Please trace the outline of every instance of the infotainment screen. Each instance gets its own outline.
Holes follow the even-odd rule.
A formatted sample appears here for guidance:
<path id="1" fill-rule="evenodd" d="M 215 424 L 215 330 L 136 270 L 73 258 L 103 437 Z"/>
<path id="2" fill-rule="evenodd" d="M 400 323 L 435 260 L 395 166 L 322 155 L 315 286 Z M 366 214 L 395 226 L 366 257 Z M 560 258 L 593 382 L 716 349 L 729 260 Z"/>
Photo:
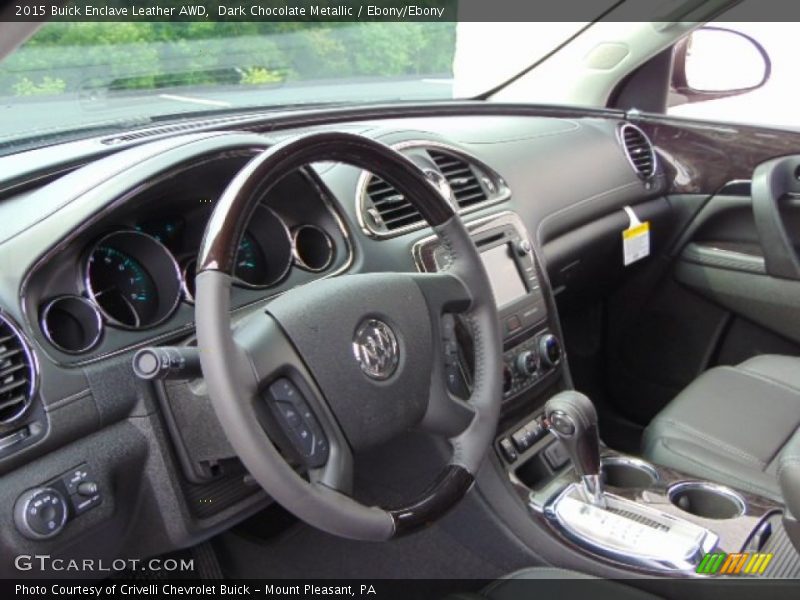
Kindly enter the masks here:
<path id="1" fill-rule="evenodd" d="M 520 275 L 516 262 L 513 258 L 511 244 L 503 244 L 480 253 L 489 278 L 497 307 L 501 308 L 526 295 L 527 289 Z"/>

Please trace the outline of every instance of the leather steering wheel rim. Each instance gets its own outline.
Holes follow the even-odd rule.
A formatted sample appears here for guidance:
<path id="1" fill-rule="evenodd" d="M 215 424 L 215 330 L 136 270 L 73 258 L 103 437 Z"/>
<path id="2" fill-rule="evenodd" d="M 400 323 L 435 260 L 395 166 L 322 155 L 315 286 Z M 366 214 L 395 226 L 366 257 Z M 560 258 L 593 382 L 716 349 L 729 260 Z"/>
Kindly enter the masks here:
<path id="1" fill-rule="evenodd" d="M 502 347 L 493 294 L 479 254 L 461 220 L 447 201 L 412 161 L 384 144 L 356 134 L 325 132 L 297 136 L 273 146 L 251 160 L 233 179 L 217 203 L 205 233 L 198 257 L 195 304 L 197 336 L 202 368 L 214 410 L 229 441 L 253 477 L 269 495 L 302 520 L 329 533 L 358 540 L 386 540 L 433 522 L 459 501 L 470 488 L 493 439 L 499 417 L 501 398 Z M 321 280 L 290 290 L 235 326 L 231 317 L 230 292 L 239 242 L 255 208 L 267 192 L 286 175 L 313 162 L 341 162 L 370 171 L 392 185 L 407 198 L 433 228 L 447 250 L 447 263 L 437 274 L 393 273 L 346 275 Z M 352 477 L 352 445 L 356 436 L 353 417 L 329 382 L 335 377 L 308 342 L 309 315 L 321 314 L 315 330 L 322 338 L 315 345 L 327 344 L 339 370 L 354 374 L 354 357 L 338 350 L 353 341 L 341 339 L 354 322 L 377 314 L 396 327 L 402 355 L 398 372 L 384 382 L 350 375 L 352 385 L 365 392 L 365 403 L 381 407 L 382 396 L 401 393 L 403 388 L 427 385 L 427 398 L 407 397 L 408 407 L 392 407 L 412 425 L 446 436 L 454 449 L 451 460 L 427 492 L 398 508 L 388 509 L 364 505 L 347 494 Z M 265 390 L 275 378 L 291 376 L 300 388 L 328 444 L 325 464 L 309 469 L 306 479 L 287 462 L 273 442 L 275 429 L 265 422 Z M 475 351 L 474 385 L 469 401 L 461 401 L 448 393 L 441 370 L 441 315 L 460 312 L 472 331 Z M 431 364 L 427 382 L 420 370 L 414 347 Z M 361 299 L 377 298 L 378 308 Z M 430 350 L 416 343 L 423 339 Z"/>

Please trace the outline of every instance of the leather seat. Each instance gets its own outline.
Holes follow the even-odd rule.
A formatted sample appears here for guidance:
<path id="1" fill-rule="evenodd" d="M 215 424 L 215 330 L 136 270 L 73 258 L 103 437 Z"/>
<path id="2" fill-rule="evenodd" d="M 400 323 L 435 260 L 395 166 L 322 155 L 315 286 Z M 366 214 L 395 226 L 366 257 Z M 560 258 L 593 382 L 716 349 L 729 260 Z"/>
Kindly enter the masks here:
<path id="1" fill-rule="evenodd" d="M 784 448 L 794 436 L 800 436 L 800 358 L 775 355 L 763 355 L 748 360 L 736 367 L 724 366 L 711 369 L 702 374 L 663 409 L 653 420 L 644 433 L 643 454 L 651 461 L 686 473 L 780 501 L 781 493 L 778 482 L 779 463 Z"/>
<path id="2" fill-rule="evenodd" d="M 563 598 L 584 598 L 616 600 L 654 600 L 659 597 L 627 584 L 611 580 L 606 580 L 569 570 L 547 567 L 537 567 L 520 570 L 490 584 L 479 594 L 460 594 L 448 596 L 447 600 L 525 600 L 533 598 L 545 598 L 557 596 Z M 546 580 L 556 580 L 548 584 Z"/>

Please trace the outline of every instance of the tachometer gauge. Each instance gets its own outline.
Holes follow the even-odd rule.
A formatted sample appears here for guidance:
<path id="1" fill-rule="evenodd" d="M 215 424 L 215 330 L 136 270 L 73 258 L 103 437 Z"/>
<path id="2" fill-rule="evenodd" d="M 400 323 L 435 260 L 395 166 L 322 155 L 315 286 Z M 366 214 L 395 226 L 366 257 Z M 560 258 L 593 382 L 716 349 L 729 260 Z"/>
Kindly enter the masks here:
<path id="1" fill-rule="evenodd" d="M 180 299 L 180 273 L 173 257 L 161 243 L 149 235 L 134 231 L 119 231 L 111 234 L 101 239 L 90 252 L 85 266 L 85 283 L 88 295 L 111 324 L 126 328 L 136 329 L 149 327 L 159 324 L 173 312 Z"/>
<path id="2" fill-rule="evenodd" d="M 235 273 L 238 284 L 246 287 L 263 288 L 277 284 L 288 274 L 293 262 L 291 237 L 288 228 L 277 214 L 263 205 L 256 208 L 246 231 L 241 240 L 237 256 Z"/>

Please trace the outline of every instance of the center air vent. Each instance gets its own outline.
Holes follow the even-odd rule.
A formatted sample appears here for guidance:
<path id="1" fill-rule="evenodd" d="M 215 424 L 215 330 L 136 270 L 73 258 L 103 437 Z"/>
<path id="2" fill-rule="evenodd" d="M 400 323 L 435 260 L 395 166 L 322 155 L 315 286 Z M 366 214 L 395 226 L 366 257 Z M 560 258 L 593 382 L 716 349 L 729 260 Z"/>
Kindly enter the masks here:
<path id="1" fill-rule="evenodd" d="M 0 314 L 0 423 L 7 424 L 19 418 L 31 404 L 35 391 L 36 371 L 33 357 L 29 347 L 17 327 L 4 315 Z"/>
<path id="2" fill-rule="evenodd" d="M 656 168 L 656 157 L 654 149 L 650 141 L 644 132 L 636 126 L 626 123 L 620 129 L 620 138 L 629 161 L 633 168 L 641 178 L 648 179 L 654 175 Z"/>
<path id="3" fill-rule="evenodd" d="M 388 183 L 376 176 L 372 176 L 367 188 L 367 195 L 372 205 L 368 213 L 372 222 L 388 231 L 393 231 L 422 221 L 422 216 L 401 193 Z"/>
<path id="4" fill-rule="evenodd" d="M 416 155 L 424 162 L 432 162 L 448 182 L 459 213 L 465 213 L 509 198 L 510 192 L 500 176 L 479 160 L 448 146 L 423 142 L 410 142 L 394 147 L 402 152 Z M 359 184 L 358 207 L 362 226 L 369 233 L 378 237 L 389 237 L 424 227 L 425 223 L 421 215 L 405 197 L 392 186 L 377 176 L 365 171 Z"/>
<path id="5" fill-rule="evenodd" d="M 462 209 L 487 200 L 487 195 L 472 168 L 467 162 L 454 155 L 438 151 L 429 151 L 430 156 L 449 183 L 459 208 Z"/>

